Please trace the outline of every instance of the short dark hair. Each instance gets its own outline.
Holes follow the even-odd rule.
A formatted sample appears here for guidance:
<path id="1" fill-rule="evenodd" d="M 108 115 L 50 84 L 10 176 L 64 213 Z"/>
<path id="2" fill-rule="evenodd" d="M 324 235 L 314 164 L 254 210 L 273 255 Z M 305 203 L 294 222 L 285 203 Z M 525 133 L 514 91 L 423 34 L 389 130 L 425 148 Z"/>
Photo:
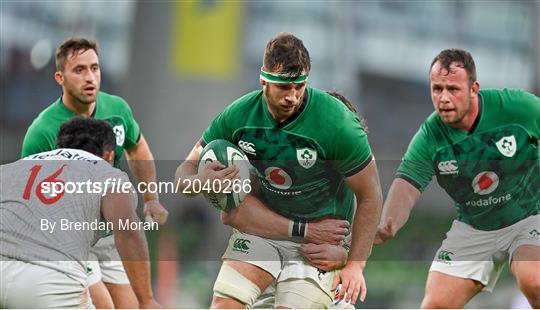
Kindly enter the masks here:
<path id="1" fill-rule="evenodd" d="M 97 120 L 92 118 L 80 117 L 76 117 L 62 124 L 58 133 L 56 144 L 58 148 L 70 148 L 83 150 L 91 153 L 97 156 L 102 157 L 106 151 L 111 151 L 115 149 L 116 145 L 116 138 L 112 128 L 108 123 L 102 120 Z"/>
<path id="2" fill-rule="evenodd" d="M 292 77 L 297 77 L 304 73 L 309 73 L 311 66 L 311 62 L 308 50 L 306 48 L 301 40 L 290 33 L 279 33 L 276 37 L 271 39 L 267 44 L 264 54 L 263 61 L 263 65 L 265 69 L 274 72 L 288 74 Z"/>
<path id="3" fill-rule="evenodd" d="M 469 85 L 472 85 L 477 79 L 475 62 L 471 54 L 465 50 L 459 49 L 447 49 L 440 52 L 433 60 L 430 67 L 430 73 L 436 61 L 441 63 L 441 69 L 446 69 L 449 73 L 450 67 L 453 63 L 458 63 L 458 67 L 459 66 L 465 69 L 468 75 L 469 79 Z"/>
<path id="4" fill-rule="evenodd" d="M 368 130 L 367 121 L 360 116 L 357 110 L 350 100 L 342 94 L 335 90 L 330 90 L 332 91 L 326 91 L 326 93 L 334 97 L 340 101 L 351 111 L 357 115 L 360 120 L 360 122 L 366 133 L 368 132 Z"/>
<path id="5" fill-rule="evenodd" d="M 72 37 L 67 39 L 59 45 L 56 51 L 55 59 L 56 63 L 56 69 L 59 71 L 63 71 L 65 68 L 66 61 L 68 57 L 76 52 L 82 52 L 86 51 L 90 49 L 94 50 L 97 55 L 99 55 L 98 50 L 98 45 L 96 41 L 84 38 L 78 37 Z"/>

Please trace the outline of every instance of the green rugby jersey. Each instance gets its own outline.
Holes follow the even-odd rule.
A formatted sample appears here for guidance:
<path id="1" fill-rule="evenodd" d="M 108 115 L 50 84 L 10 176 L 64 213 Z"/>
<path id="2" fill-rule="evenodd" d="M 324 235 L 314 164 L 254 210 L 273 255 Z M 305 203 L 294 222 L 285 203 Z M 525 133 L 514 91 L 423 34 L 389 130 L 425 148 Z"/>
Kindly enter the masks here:
<path id="1" fill-rule="evenodd" d="M 439 184 L 455 202 L 459 220 L 481 230 L 494 230 L 509 226 L 527 217 L 538 213 L 540 206 L 540 172 L 538 143 L 540 136 L 540 99 L 532 94 L 516 89 L 503 89 L 501 90 L 480 90 L 479 95 L 480 111 L 472 129 L 468 132 L 454 128 L 443 123 L 436 111 L 427 119 L 413 138 L 398 170 L 397 176 L 408 181 L 422 192 L 435 174 Z"/>
<path id="2" fill-rule="evenodd" d="M 320 90 L 313 88 L 306 88 L 306 94 L 300 111 L 279 125 L 268 110 L 262 90 L 252 92 L 235 101 L 216 117 L 203 134 L 202 143 L 204 145 L 216 139 L 224 139 L 239 146 L 247 155 L 251 163 L 256 169 L 261 185 L 261 198 L 267 205 L 286 217 L 294 219 L 310 220 L 331 216 L 351 221 L 354 210 L 354 194 L 344 182 L 344 178 L 355 174 L 363 169 L 371 160 L 372 156 L 366 134 L 360 123 L 359 118 L 337 99 Z"/>
<path id="3" fill-rule="evenodd" d="M 140 137 L 140 131 L 138 123 L 134 119 L 132 112 L 127 102 L 118 96 L 110 95 L 104 92 L 99 92 L 96 101 L 95 109 L 91 117 L 106 121 L 111 125 L 116 135 L 116 140 L 117 146 L 115 152 L 115 161 L 114 166 L 119 167 L 121 157 L 125 149 L 133 148 L 137 143 Z M 28 129 L 23 142 L 21 158 L 38 153 L 56 149 L 56 137 L 61 125 L 77 115 L 66 107 L 62 101 L 61 97 L 40 113 L 34 120 Z"/>

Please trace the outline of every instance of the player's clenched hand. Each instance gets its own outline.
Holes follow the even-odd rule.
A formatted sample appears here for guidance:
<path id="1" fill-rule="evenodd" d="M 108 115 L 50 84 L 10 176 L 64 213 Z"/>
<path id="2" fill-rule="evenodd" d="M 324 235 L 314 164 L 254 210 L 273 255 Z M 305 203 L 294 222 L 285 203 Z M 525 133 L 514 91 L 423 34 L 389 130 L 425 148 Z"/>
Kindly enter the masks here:
<path id="1" fill-rule="evenodd" d="M 302 244 L 300 247 L 301 252 L 311 265 L 322 270 L 327 271 L 331 271 L 342 267 L 345 265 L 347 258 L 347 251 L 341 246 L 326 244 L 319 244 L 308 243 L 306 244 Z"/>
<path id="2" fill-rule="evenodd" d="M 345 302 L 348 302 L 354 305 L 359 297 L 362 303 L 365 299 L 367 292 L 367 288 L 363 274 L 363 270 L 366 262 L 358 261 L 349 261 L 343 269 L 339 274 L 335 276 L 332 287 L 332 291 L 336 290 L 336 289 L 341 282 L 341 289 L 339 293 L 340 296 L 336 296 L 334 300 L 339 300 L 345 298 Z"/>
<path id="3" fill-rule="evenodd" d="M 378 227 L 374 241 L 374 244 L 378 245 L 382 245 L 384 243 L 388 240 L 393 238 L 395 234 L 393 227 L 393 222 L 391 217 L 388 217 L 385 222 L 381 223 Z"/>
<path id="4" fill-rule="evenodd" d="M 203 185 L 207 181 L 213 182 L 214 180 L 218 180 L 222 181 L 226 179 L 230 179 L 230 180 L 239 178 L 239 169 L 234 165 L 227 167 L 221 163 L 217 161 L 213 161 L 205 165 L 203 170 L 198 173 L 197 177 Z"/>
<path id="5" fill-rule="evenodd" d="M 308 222 L 307 233 L 305 238 L 309 243 L 322 244 L 330 244 L 339 245 L 345 238 L 345 237 L 349 232 L 349 227 L 350 225 L 348 221 L 336 219 L 327 218 L 327 219 L 318 220 L 316 221 Z"/>
<path id="6" fill-rule="evenodd" d="M 161 204 L 157 199 L 153 199 L 155 200 L 150 200 L 145 202 L 144 206 L 143 211 L 145 218 L 151 218 L 151 219 L 159 224 L 164 224 L 166 221 L 168 216 L 168 212 Z"/>

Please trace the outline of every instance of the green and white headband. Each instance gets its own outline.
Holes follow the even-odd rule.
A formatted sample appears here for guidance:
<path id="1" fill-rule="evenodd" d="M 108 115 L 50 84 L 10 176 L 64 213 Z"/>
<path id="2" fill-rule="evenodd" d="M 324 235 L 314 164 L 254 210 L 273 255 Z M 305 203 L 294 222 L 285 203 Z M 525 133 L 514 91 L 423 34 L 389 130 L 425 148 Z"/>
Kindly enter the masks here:
<path id="1" fill-rule="evenodd" d="M 261 67 L 260 75 L 260 79 L 271 83 L 302 83 L 308 80 L 308 74 L 304 72 L 301 75 L 297 76 L 293 76 L 289 74 L 282 74 L 266 72 Z"/>

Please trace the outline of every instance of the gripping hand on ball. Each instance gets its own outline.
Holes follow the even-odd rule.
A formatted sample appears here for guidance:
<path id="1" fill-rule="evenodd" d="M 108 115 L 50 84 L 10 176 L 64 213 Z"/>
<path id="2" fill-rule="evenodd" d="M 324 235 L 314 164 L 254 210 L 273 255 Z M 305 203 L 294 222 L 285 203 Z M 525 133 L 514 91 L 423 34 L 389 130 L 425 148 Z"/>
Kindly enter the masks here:
<path id="1" fill-rule="evenodd" d="M 202 182 L 200 183 L 213 182 L 216 180 L 222 182 L 227 179 L 232 180 L 239 178 L 239 170 L 236 165 L 232 165 L 228 167 L 226 167 L 218 161 L 214 161 L 205 165 L 203 170 L 199 171 L 197 178 Z"/>

